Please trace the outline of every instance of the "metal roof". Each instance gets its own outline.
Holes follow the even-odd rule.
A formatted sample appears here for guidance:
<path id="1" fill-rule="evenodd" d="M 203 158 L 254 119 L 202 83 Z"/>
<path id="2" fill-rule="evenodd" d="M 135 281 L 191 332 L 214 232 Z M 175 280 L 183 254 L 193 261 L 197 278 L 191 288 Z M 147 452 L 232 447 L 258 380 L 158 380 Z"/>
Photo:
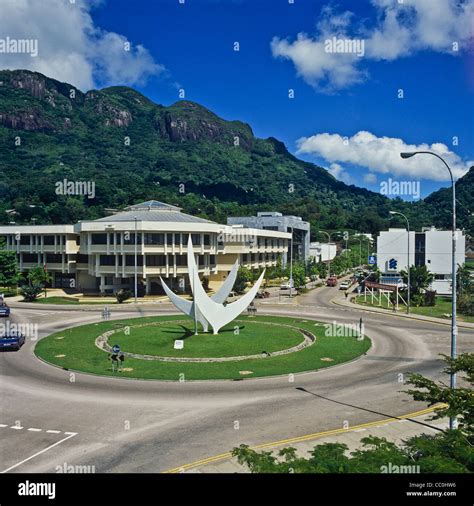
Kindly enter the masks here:
<path id="1" fill-rule="evenodd" d="M 201 223 L 214 224 L 215 222 L 183 213 L 179 207 L 153 200 L 127 207 L 124 211 L 105 217 L 95 220 L 97 222 L 125 222 L 137 220 L 138 221 L 158 222 L 193 223 Z"/>

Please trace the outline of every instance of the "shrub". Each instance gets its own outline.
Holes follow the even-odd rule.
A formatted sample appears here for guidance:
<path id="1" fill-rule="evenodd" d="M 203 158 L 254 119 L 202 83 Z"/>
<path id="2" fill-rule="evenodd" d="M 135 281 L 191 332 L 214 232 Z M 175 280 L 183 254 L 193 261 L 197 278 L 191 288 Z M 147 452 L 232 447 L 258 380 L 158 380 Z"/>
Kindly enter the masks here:
<path id="1" fill-rule="evenodd" d="M 458 308 L 459 312 L 467 316 L 474 316 L 474 299 L 472 296 L 465 294 L 467 295 L 463 295 L 459 296 L 457 301 L 458 303 Z"/>
<path id="2" fill-rule="evenodd" d="M 42 292 L 43 288 L 41 285 L 25 285 L 21 287 L 20 292 L 23 297 L 25 302 L 34 302 L 40 293 Z"/>
<path id="3" fill-rule="evenodd" d="M 424 298 L 423 305 L 426 306 L 435 306 L 436 304 L 436 291 L 432 291 L 428 290 L 424 293 Z"/>
<path id="4" fill-rule="evenodd" d="M 120 304 L 127 300 L 131 298 L 132 294 L 130 290 L 128 289 L 119 289 L 119 290 L 115 292 L 115 296 L 118 303 Z"/>

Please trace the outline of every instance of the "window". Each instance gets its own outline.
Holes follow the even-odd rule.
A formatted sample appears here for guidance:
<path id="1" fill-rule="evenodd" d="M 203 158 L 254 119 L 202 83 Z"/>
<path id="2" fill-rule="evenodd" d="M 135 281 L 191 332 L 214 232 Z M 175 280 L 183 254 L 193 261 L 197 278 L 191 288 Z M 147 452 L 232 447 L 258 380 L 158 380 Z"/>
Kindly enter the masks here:
<path id="1" fill-rule="evenodd" d="M 100 255 L 100 265 L 103 266 L 115 266 L 115 256 L 113 255 Z"/>
<path id="2" fill-rule="evenodd" d="M 204 234 L 204 245 L 209 246 L 210 244 L 210 235 L 208 234 Z"/>
<path id="3" fill-rule="evenodd" d="M 109 244 L 113 245 L 114 243 L 115 234 L 114 233 L 110 233 L 112 234 L 109 234 Z"/>
<path id="4" fill-rule="evenodd" d="M 20 238 L 20 244 L 23 245 L 30 245 L 30 236 L 28 235 L 21 235 Z"/>
<path id="5" fill-rule="evenodd" d="M 191 234 L 191 238 L 192 240 L 193 246 L 196 246 L 201 245 L 201 235 L 199 234 Z"/>
<path id="6" fill-rule="evenodd" d="M 210 265 L 215 265 L 216 263 L 216 256 L 214 255 L 210 255 L 209 259 L 210 263 Z"/>
<path id="7" fill-rule="evenodd" d="M 146 260 L 146 266 L 155 267 L 162 267 L 166 265 L 166 259 L 165 255 L 147 255 L 145 256 Z"/>
<path id="8" fill-rule="evenodd" d="M 43 244 L 46 245 L 54 245 L 54 236 L 50 235 L 46 235 L 44 236 L 43 237 Z"/>
<path id="9" fill-rule="evenodd" d="M 123 244 L 126 245 L 135 245 L 135 233 L 126 232 L 123 237 L 124 237 L 124 241 Z M 141 234 L 139 233 L 137 233 L 137 243 L 138 245 L 141 244 Z"/>
<path id="10" fill-rule="evenodd" d="M 38 257 L 36 254 L 24 253 L 23 254 L 23 262 L 28 263 L 37 263 L 38 261 Z"/>
<path id="11" fill-rule="evenodd" d="M 62 263 L 62 255 L 60 254 L 47 254 L 46 257 L 46 263 Z"/>
<path id="12" fill-rule="evenodd" d="M 86 264 L 88 263 L 88 255 L 82 254 L 77 254 L 77 255 L 76 259 L 77 263 Z"/>
<path id="13" fill-rule="evenodd" d="M 133 255 L 126 255 L 126 266 L 135 266 L 135 256 Z M 138 266 L 142 266 L 143 264 L 143 258 L 140 254 L 140 256 L 137 256 L 137 264 Z"/>
<path id="14" fill-rule="evenodd" d="M 176 255 L 176 265 L 179 266 L 186 266 L 187 264 L 187 259 L 186 255 Z"/>
<path id="15" fill-rule="evenodd" d="M 92 234 L 91 239 L 92 245 L 103 245 L 107 243 L 107 234 Z"/>
<path id="16" fill-rule="evenodd" d="M 173 233 L 167 233 L 166 236 L 167 245 L 169 246 L 173 245 Z"/>
<path id="17" fill-rule="evenodd" d="M 145 236 L 144 241 L 146 245 L 163 245 L 164 243 L 164 234 L 156 233 L 146 233 Z"/>

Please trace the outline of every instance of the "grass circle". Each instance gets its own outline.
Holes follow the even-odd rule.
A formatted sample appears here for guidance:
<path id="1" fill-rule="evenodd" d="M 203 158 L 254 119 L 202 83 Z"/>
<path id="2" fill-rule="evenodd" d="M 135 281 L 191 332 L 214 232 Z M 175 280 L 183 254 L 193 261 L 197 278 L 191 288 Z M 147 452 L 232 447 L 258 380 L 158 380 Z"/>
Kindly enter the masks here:
<path id="1" fill-rule="evenodd" d="M 219 362 L 168 362 L 126 357 L 123 371 L 114 373 L 108 354 L 95 345 L 96 338 L 108 331 L 129 327 L 130 335 L 124 333 L 120 342 L 120 333 L 111 335 L 109 345 L 120 344 L 124 351 L 137 350 L 152 336 L 145 334 L 133 344 L 133 336 L 138 335 L 139 325 L 152 324 L 157 328 L 165 321 L 164 330 L 177 330 L 183 319 L 183 315 L 138 318 L 85 325 L 64 330 L 41 339 L 35 346 L 35 354 L 48 363 L 70 370 L 108 376 L 117 376 L 128 378 L 184 381 L 193 380 L 242 379 L 287 374 L 289 375 L 328 367 L 354 359 L 366 352 L 370 347 L 370 340 L 366 337 L 361 339 L 353 336 L 331 336 L 324 325 L 315 321 L 290 317 L 264 316 L 249 317 L 241 316 L 229 326 L 244 326 L 249 335 L 239 342 L 239 335 L 224 332 L 215 336 L 208 334 L 193 336 L 193 341 L 185 342 L 184 350 L 167 350 L 171 353 L 185 352 L 187 357 L 191 353 L 198 356 L 207 357 L 224 353 L 228 356 L 236 356 L 236 349 L 225 349 L 234 346 L 248 354 L 281 349 L 289 348 L 302 341 L 303 337 L 298 328 L 316 335 L 316 342 L 296 352 L 264 358 Z M 165 337 L 167 347 L 178 335 L 172 333 Z M 150 353 L 150 346 L 161 346 L 155 343 L 142 348 Z M 256 329 L 252 341 L 250 328 Z M 192 321 L 185 327 L 192 328 Z M 61 359 L 56 355 L 64 355 Z"/>
<path id="2" fill-rule="evenodd" d="M 193 323 L 188 320 L 154 322 L 141 326 L 125 327 L 109 337 L 108 342 L 110 346 L 118 344 L 123 352 L 138 354 L 166 357 L 214 358 L 253 355 L 265 352 L 272 353 L 296 346 L 304 341 L 304 335 L 295 327 L 248 320 L 236 320 L 220 330 L 218 335 L 213 335 L 212 332 L 204 333 L 199 329 L 198 335 L 194 335 Z M 181 351 L 174 348 L 174 340 L 183 340 L 184 347 Z"/>

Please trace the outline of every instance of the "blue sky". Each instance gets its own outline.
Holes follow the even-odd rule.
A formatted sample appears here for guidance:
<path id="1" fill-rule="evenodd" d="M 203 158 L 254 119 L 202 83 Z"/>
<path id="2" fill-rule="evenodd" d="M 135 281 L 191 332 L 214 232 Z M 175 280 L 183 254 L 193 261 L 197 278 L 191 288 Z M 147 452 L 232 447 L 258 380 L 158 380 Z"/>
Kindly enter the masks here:
<path id="1" fill-rule="evenodd" d="M 297 156 L 328 168 L 339 179 L 377 191 L 390 177 L 395 181 L 420 181 L 421 198 L 447 183 L 448 177 L 435 158 L 420 156 L 407 161 L 398 158 L 398 152 L 407 146 L 431 149 L 444 154 L 459 178 L 474 161 L 473 53 L 469 51 L 469 13 L 474 13 L 474 0 L 466 0 L 458 7 L 455 0 L 407 0 L 400 6 L 396 0 L 342 1 L 336 2 L 297 0 L 292 4 L 287 0 L 187 0 L 181 5 L 178 0 L 115 0 L 87 2 L 79 0 L 74 12 L 63 5 L 66 0 L 44 0 L 52 6 L 57 2 L 72 26 L 81 26 L 88 49 L 83 51 L 84 69 L 80 74 L 80 65 L 71 65 L 68 75 L 52 75 L 84 88 L 113 84 L 130 84 L 159 104 L 169 105 L 179 99 L 177 90 L 184 89 L 188 100 L 196 101 L 226 119 L 238 119 L 250 124 L 258 137 L 277 137 Z M 365 54 L 361 57 L 351 54 L 324 54 L 321 43 L 333 36 L 339 39 L 365 41 Z M 128 40 L 133 47 L 125 61 L 117 52 L 118 42 Z M 79 46 L 68 49 L 67 57 L 81 51 Z M 56 55 L 45 55 L 41 69 L 48 68 L 48 59 Z M 294 99 L 288 97 L 289 89 L 294 89 Z M 240 50 L 234 51 L 234 42 L 239 42 Z M 62 73 L 51 63 L 52 72 Z M 417 195 L 400 195 L 412 200 Z M 453 41 L 458 43 L 457 52 L 453 48 Z M 89 70 L 90 80 L 83 80 Z"/>

